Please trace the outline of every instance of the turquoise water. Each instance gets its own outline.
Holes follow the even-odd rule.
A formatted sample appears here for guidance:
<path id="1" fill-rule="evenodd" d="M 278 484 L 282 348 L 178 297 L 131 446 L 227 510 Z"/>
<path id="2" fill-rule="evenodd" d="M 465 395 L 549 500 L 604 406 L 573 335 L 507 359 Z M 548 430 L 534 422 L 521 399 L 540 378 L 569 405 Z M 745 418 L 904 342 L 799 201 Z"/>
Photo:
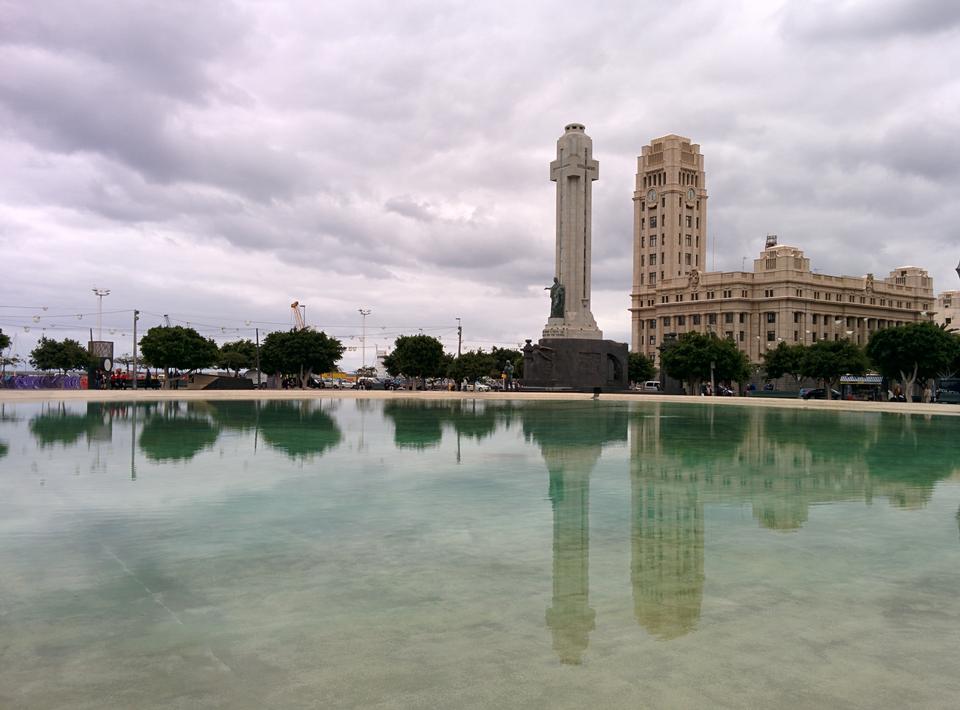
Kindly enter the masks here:
<path id="1" fill-rule="evenodd" d="M 347 400 L 266 402 L 59 403 L 0 405 L 0 708 L 743 708 L 953 708 L 960 696 L 960 418 L 630 402 L 438 402 Z"/>

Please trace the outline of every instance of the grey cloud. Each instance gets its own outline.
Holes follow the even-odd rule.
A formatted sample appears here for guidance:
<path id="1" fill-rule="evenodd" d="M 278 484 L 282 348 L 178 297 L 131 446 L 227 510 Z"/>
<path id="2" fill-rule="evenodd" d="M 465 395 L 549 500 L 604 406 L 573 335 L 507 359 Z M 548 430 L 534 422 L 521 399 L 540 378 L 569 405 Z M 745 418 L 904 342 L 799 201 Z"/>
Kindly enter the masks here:
<path id="1" fill-rule="evenodd" d="M 782 18 L 782 27 L 786 36 L 812 42 L 825 42 L 849 40 L 862 41 L 881 39 L 899 36 L 922 36 L 955 31 L 960 23 L 960 5 L 942 0 L 873 0 L 856 3 L 839 3 L 832 0 L 819 0 L 808 2 L 788 4 Z"/>
<path id="2" fill-rule="evenodd" d="M 594 288 L 605 295 L 595 301 L 610 333 L 626 323 L 625 301 L 632 277 L 632 195 L 636 156 L 651 137 L 678 132 L 700 143 L 706 158 L 711 238 L 717 240 L 717 268 L 740 268 L 742 255 L 753 259 L 769 231 L 803 248 L 822 272 L 884 272 L 908 260 L 932 268 L 939 288 L 956 275 L 940 262 L 960 215 L 955 128 L 958 97 L 952 69 L 959 58 L 954 8 L 945 7 L 934 31 L 934 2 L 911 3 L 917 17 L 905 17 L 907 3 L 791 5 L 772 15 L 766 3 L 677 2 L 654 13 L 631 2 L 564 8 L 552 3 L 322 3 L 59 3 L 15 3 L 1 32 L 0 105 L 0 215 L 3 247 L 84 299 L 93 280 L 111 281 L 158 304 L 175 297 L 161 287 L 183 279 L 175 263 L 159 262 L 128 283 L 123 270 L 87 257 L 102 243 L 196 250 L 212 262 L 201 293 L 249 293 L 282 310 L 288 295 L 350 317 L 362 297 L 378 313 L 448 320 L 453 311 L 470 318 L 473 337 L 508 338 L 538 333 L 545 315 L 542 288 L 553 274 L 554 188 L 546 171 L 565 123 L 581 120 L 593 138 L 602 178 L 594 187 Z M 0 297 L 47 292 L 25 278 L 0 282 Z M 186 295 L 178 308 L 209 310 Z M 59 260 L 32 261 L 49 253 L 64 254 Z"/>
<path id="3" fill-rule="evenodd" d="M 422 222 L 432 222 L 437 218 L 431 211 L 429 203 L 418 202 L 408 196 L 400 196 L 389 198 L 385 204 L 386 210 Z"/>
<path id="4" fill-rule="evenodd" d="M 83 61 L 92 61 L 133 77 L 135 85 L 166 96 L 201 102 L 216 81 L 211 74 L 211 63 L 220 60 L 245 39 L 244 14 L 235 3 L 216 0 L 199 3 L 182 0 L 159 2 L 136 0 L 118 3 L 107 0 L 47 0 L 38 4 L 10 2 L 3 5 L 5 21 L 0 27 L 0 43 L 38 48 Z"/>

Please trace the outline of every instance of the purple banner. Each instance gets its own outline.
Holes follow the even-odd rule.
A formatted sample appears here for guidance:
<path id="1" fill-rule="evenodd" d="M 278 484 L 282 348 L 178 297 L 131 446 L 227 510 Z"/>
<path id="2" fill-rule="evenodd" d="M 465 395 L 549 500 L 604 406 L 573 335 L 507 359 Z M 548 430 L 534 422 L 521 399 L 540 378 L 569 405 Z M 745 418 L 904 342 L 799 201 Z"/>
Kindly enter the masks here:
<path id="1" fill-rule="evenodd" d="M 14 375 L 4 377 L 0 383 L 0 387 L 8 389 L 28 390 L 39 389 L 64 389 L 77 390 L 83 388 L 87 376 L 75 375 Z"/>

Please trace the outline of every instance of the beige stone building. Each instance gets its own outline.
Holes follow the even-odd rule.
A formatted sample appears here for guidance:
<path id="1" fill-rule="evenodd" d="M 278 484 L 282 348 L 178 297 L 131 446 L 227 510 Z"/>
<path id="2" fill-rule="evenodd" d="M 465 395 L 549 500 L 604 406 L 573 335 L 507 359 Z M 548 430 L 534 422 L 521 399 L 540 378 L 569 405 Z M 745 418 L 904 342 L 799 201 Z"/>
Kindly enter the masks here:
<path id="1" fill-rule="evenodd" d="M 947 325 L 945 327 L 960 330 L 960 290 L 944 291 L 937 296 L 935 307 L 934 320 L 939 325 Z"/>
<path id="2" fill-rule="evenodd" d="M 885 278 L 875 279 L 873 273 L 862 276 L 833 276 L 812 272 L 809 261 L 798 247 L 777 244 L 777 237 L 770 235 L 751 271 L 705 272 L 707 241 L 707 198 L 703 160 L 699 147 L 682 136 L 670 135 L 652 141 L 639 156 L 634 197 L 634 277 L 631 297 L 632 349 L 658 360 L 658 348 L 666 338 L 692 331 L 713 333 L 734 340 L 753 362 L 761 362 L 761 354 L 781 342 L 811 344 L 819 340 L 847 338 L 864 345 L 873 330 L 931 318 L 934 301 L 932 279 L 924 269 L 914 266 L 898 267 Z"/>

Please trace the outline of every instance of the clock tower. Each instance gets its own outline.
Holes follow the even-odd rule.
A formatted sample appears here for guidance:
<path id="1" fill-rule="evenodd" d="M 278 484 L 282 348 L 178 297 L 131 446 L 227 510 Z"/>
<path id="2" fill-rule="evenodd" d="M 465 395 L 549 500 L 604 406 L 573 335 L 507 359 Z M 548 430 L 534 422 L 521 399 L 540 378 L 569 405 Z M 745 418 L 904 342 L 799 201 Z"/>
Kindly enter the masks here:
<path id="1" fill-rule="evenodd" d="M 699 145 L 693 144 L 689 138 L 671 134 L 654 140 L 643 148 L 638 160 L 634 198 L 633 287 L 631 297 L 632 329 L 632 351 L 653 355 L 661 339 L 644 327 L 646 317 L 642 311 L 658 304 L 660 300 L 659 290 L 664 284 L 681 280 L 697 280 L 706 267 L 706 232 L 707 198 L 703 160 Z"/>

